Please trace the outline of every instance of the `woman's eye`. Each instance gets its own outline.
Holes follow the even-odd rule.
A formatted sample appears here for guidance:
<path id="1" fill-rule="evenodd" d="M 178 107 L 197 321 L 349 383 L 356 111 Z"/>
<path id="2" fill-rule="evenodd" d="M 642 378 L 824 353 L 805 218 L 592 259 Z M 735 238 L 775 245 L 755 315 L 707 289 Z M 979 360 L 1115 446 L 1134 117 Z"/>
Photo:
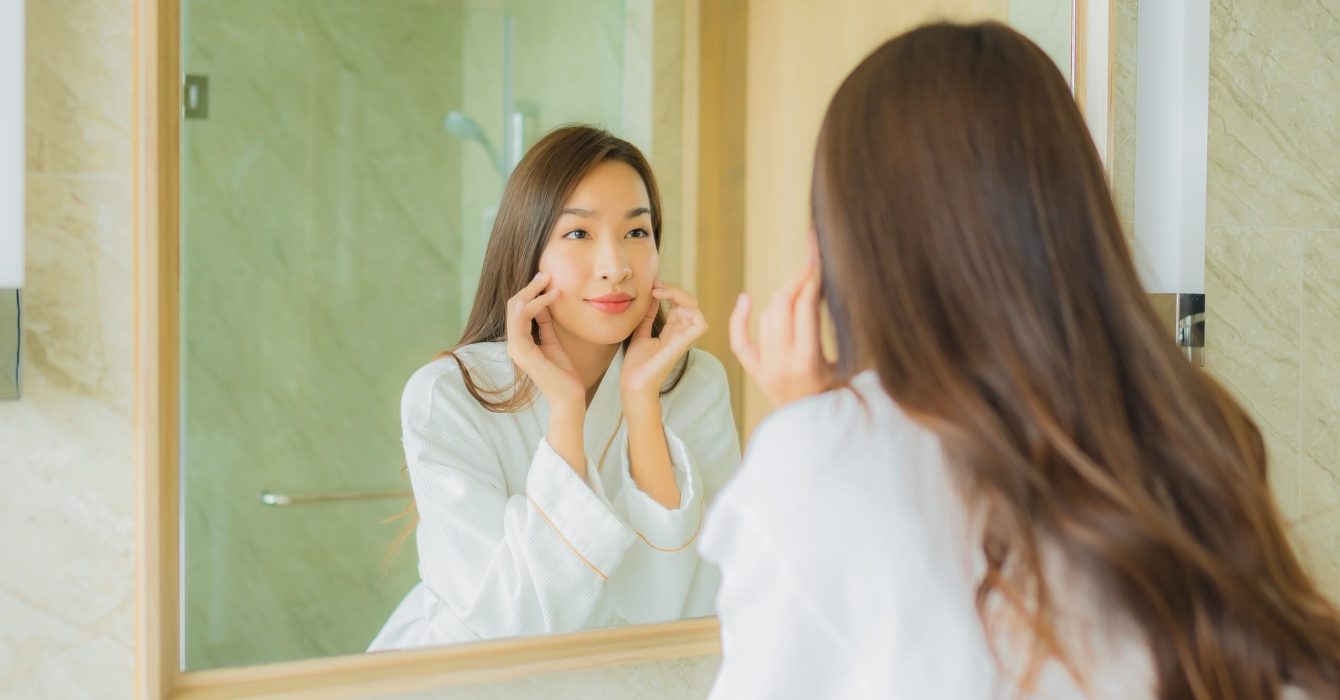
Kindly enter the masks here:
<path id="1" fill-rule="evenodd" d="M 573 230 L 563 235 L 563 238 L 578 240 L 588 238 L 588 234 L 583 230 Z"/>
<path id="2" fill-rule="evenodd" d="M 650 236 L 649 232 L 645 229 L 640 228 L 630 231 L 627 235 L 628 237 L 637 238 L 645 238 Z"/>

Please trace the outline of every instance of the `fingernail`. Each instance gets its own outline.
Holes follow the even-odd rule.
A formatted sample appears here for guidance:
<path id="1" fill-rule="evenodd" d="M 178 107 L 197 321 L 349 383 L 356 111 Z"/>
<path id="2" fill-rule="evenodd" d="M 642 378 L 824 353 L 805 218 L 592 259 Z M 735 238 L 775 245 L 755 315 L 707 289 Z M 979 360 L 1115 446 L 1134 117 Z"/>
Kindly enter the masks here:
<path id="1" fill-rule="evenodd" d="M 541 271 L 536 274 L 535 279 L 539 280 L 548 278 L 548 273 Z"/>

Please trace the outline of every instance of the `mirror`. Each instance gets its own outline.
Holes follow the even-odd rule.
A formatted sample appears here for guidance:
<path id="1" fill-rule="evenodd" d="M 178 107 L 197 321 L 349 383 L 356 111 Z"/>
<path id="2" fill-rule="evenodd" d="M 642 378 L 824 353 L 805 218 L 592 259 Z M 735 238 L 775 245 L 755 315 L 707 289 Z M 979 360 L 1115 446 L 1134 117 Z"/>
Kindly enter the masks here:
<path id="1" fill-rule="evenodd" d="M 744 84 L 711 84 L 725 70 L 712 60 L 730 49 L 711 20 L 725 10 L 683 0 L 181 0 L 179 25 L 182 89 L 178 153 L 180 276 L 172 293 L 180 324 L 178 390 L 181 670 L 194 671 L 433 645 L 559 633 L 710 616 L 716 574 L 697 561 L 692 541 L 713 493 L 737 463 L 743 420 L 740 371 L 726 350 L 724 317 L 746 271 L 704 263 L 730 237 L 749 255 L 743 231 L 699 227 L 725 204 L 710 198 L 736 189 L 715 186 L 718 171 L 742 172 L 711 143 L 743 144 L 743 134 L 720 132 L 719 105 L 737 95 L 739 125 L 749 92 Z M 662 218 L 657 277 L 697 294 L 714 327 L 699 343 L 720 361 L 692 359 L 681 383 L 660 398 L 668 485 L 642 473 L 633 417 L 613 370 L 589 384 L 581 450 L 589 464 L 580 471 L 550 441 L 553 403 L 546 394 L 519 411 L 490 411 L 457 380 L 455 396 L 422 376 L 460 377 L 455 359 L 439 356 L 456 345 L 469 320 L 508 177 L 546 134 L 569 122 L 600 125 L 639 148 L 656 176 Z M 1073 79 L 1072 0 L 1000 0 L 991 11 L 1035 38 Z M 566 200 L 563 207 L 627 213 L 653 203 L 639 176 L 629 194 L 592 194 L 594 206 Z M 595 217 L 589 223 L 558 221 L 548 240 L 595 241 L 629 221 Z M 465 366 L 490 382 L 508 383 L 509 356 L 495 343 L 492 355 L 463 353 Z M 632 351 L 619 351 L 607 366 L 620 371 Z M 530 483 L 543 457 L 550 482 Z M 583 227 L 591 237 L 565 238 Z M 646 268 L 631 275 L 649 284 Z"/>
<path id="2" fill-rule="evenodd" d="M 666 222 L 660 275 L 679 284 L 682 277 L 683 4 L 590 0 L 558 2 L 426 2 L 422 0 L 185 0 L 182 31 L 185 101 L 182 125 L 182 445 L 184 486 L 185 666 L 190 671 L 364 651 L 419 578 L 414 537 L 396 548 L 397 535 L 418 518 L 439 517 L 428 508 L 388 524 L 412 502 L 400 429 L 401 396 L 410 375 L 456 343 L 468 318 L 505 179 L 538 136 L 561 124 L 597 123 L 639 145 L 656 170 Z M 542 523 L 518 542 L 562 547 L 554 531 Z M 484 621 L 476 632 L 460 629 L 461 640 L 495 636 Z M 612 407 L 600 443 L 585 448 L 597 454 L 619 411 Z M 485 585 L 467 577 L 452 584 Z"/>

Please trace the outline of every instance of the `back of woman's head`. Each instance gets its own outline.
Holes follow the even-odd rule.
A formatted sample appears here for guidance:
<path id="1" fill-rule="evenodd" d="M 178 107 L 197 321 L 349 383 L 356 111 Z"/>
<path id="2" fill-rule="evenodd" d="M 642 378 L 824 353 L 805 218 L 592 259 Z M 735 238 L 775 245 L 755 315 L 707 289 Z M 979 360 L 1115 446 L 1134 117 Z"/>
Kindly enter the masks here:
<path id="1" fill-rule="evenodd" d="M 1038 47 L 1002 24 L 924 26 L 884 44 L 858 66 L 838 90 L 827 112 L 816 151 L 813 202 L 828 304 L 837 331 L 840 365 L 848 374 L 871 366 L 895 402 L 941 436 L 949 462 L 969 504 L 985 517 L 988 570 L 977 603 L 988 626 L 987 600 L 1004 599 L 1031 623 L 1037 660 L 1067 656 L 1055 632 L 1056 605 L 1041 571 L 1044 547 L 1087 572 L 1138 626 L 1152 650 L 1160 698 L 1275 698 L 1282 684 L 1299 684 L 1331 697 L 1340 692 L 1340 627 L 1335 610 L 1309 581 L 1290 547 L 1266 482 L 1266 456 L 1259 430 L 1222 388 L 1186 361 L 1158 323 L 1134 270 L 1096 151 L 1062 74 Z"/>

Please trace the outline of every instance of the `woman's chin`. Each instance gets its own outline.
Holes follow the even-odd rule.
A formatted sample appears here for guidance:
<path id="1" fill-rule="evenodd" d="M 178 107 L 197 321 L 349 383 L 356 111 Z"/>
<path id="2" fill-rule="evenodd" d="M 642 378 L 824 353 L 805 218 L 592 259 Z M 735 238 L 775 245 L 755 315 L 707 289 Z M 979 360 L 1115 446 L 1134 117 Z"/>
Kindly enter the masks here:
<path id="1" fill-rule="evenodd" d="M 597 345 L 613 345 L 621 343 L 628 339 L 636 328 L 636 324 L 620 323 L 615 318 L 606 321 L 588 324 L 579 329 L 569 329 L 576 336 L 589 343 Z"/>

